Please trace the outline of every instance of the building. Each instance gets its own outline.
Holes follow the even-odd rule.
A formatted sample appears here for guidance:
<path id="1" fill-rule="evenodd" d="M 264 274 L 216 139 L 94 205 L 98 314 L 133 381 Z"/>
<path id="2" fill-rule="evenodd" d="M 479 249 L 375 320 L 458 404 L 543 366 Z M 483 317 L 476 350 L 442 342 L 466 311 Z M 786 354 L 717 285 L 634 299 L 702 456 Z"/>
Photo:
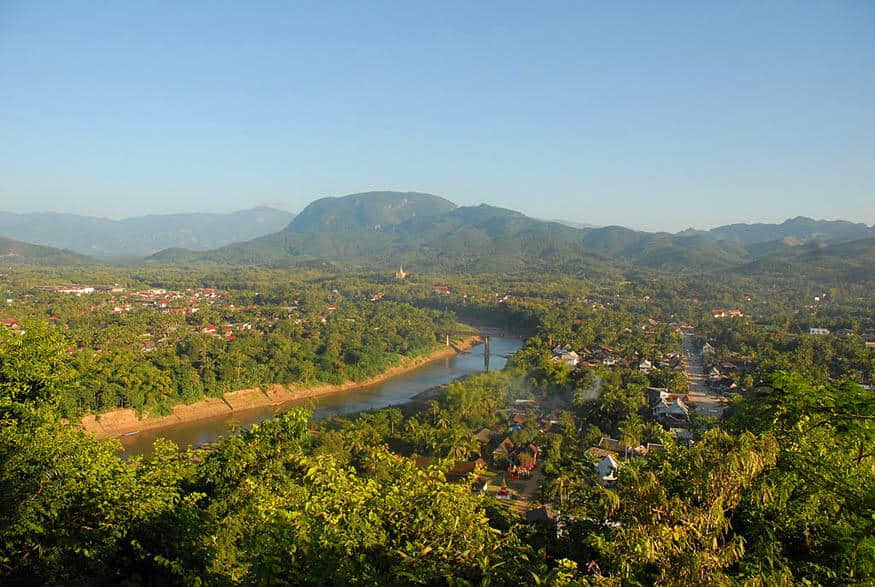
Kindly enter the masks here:
<path id="1" fill-rule="evenodd" d="M 94 292 L 96 288 L 88 286 L 62 286 L 55 289 L 56 293 L 70 294 L 80 296 L 84 294 L 90 294 Z"/>
<path id="2" fill-rule="evenodd" d="M 713 318 L 717 319 L 721 319 L 729 317 L 732 318 L 743 317 L 743 312 L 738 309 L 724 310 L 726 309 L 713 309 L 712 314 Z"/>
<path id="3" fill-rule="evenodd" d="M 814 335 L 826 335 L 830 334 L 830 330 L 825 328 L 820 328 L 812 327 L 810 328 L 809 329 L 809 334 Z"/>
<path id="4" fill-rule="evenodd" d="M 403 265 L 399 265 L 399 269 L 395 274 L 395 279 L 399 280 L 403 280 L 406 278 L 407 274 L 403 269 Z"/>
<path id="5" fill-rule="evenodd" d="M 595 469 L 605 486 L 613 484 L 616 480 L 616 476 L 615 474 L 619 468 L 619 463 L 610 455 L 606 455 L 595 465 Z"/>

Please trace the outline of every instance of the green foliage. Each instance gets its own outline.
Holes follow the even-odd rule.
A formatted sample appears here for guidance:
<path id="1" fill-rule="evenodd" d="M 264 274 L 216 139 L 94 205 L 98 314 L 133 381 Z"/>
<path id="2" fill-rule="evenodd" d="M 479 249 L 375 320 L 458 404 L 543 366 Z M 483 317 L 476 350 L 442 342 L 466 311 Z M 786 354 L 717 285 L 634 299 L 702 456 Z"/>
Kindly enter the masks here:
<path id="1" fill-rule="evenodd" d="M 38 425 L 10 424 L 0 428 L 0 535 L 0 576 L 11 580 L 58 584 L 105 581 L 118 572 L 119 577 L 148 571 L 149 555 L 142 550 L 144 544 L 160 542 L 164 537 L 156 534 L 153 525 L 165 515 L 193 504 L 199 497 L 194 493 L 183 495 L 179 486 L 183 473 L 181 462 L 172 460 L 176 447 L 160 445 L 148 460 L 128 463 L 118 458 L 116 443 L 95 441 L 80 431 L 50 420 Z M 160 569 L 153 568 L 151 572 L 161 576 Z"/>
<path id="2" fill-rule="evenodd" d="M 15 272 L 8 284 L 15 303 L 5 310 L 23 324 L 24 334 L 0 327 L 0 584 L 487 584 L 616 585 L 673 584 L 869 584 L 875 576 L 875 468 L 872 394 L 852 381 L 871 381 L 871 355 L 859 335 L 874 325 L 865 287 L 830 288 L 830 302 L 810 309 L 807 288 L 696 277 L 605 281 L 536 276 L 421 276 L 396 283 L 391 277 L 237 269 L 184 272 L 146 267 L 124 276 L 129 287 L 224 287 L 223 304 L 205 305 L 197 317 L 137 310 L 118 317 L 107 310 L 108 294 L 73 300 L 35 289 L 32 272 Z M 306 410 L 296 409 L 230 436 L 207 450 L 184 453 L 162 442 L 149 459 L 120 459 L 117 442 L 100 442 L 61 422 L 60 416 L 122 404 L 153 411 L 239 387 L 271 382 L 313 383 L 367 378 L 408 357 L 428 352 L 455 325 L 455 315 L 518 324 L 532 334 L 506 371 L 466 377 L 435 392 L 434 401 L 312 423 Z M 666 361 L 680 349 L 679 323 L 695 322 L 716 346 L 718 362 L 737 361 L 737 393 L 722 421 L 694 422 L 696 441 L 691 445 L 676 441 L 649 417 L 643 390 L 653 384 L 679 390 L 686 384 L 672 365 L 644 373 L 636 367 L 642 358 Z M 469 479 L 447 484 L 447 474 L 457 461 L 470 461 L 503 439 L 514 400 L 535 397 L 540 407 L 527 411 L 523 429 L 509 434 L 516 445 L 539 444 L 537 500 L 558 511 L 558 525 L 522 525 L 517 508 L 470 490 Z M 606 434 L 629 446 L 659 441 L 666 450 L 616 455 L 621 465 L 610 488 L 594 472 L 591 448 Z M 603 346 L 618 364 L 572 368 L 551 358 L 557 344 L 584 351 Z M 473 218 L 493 218 L 495 234 L 513 234 L 526 224 L 512 213 L 467 209 L 444 221 L 455 230 Z M 199 332 L 206 322 L 253 324 L 233 341 Z M 758 322 L 712 320 L 711 306 L 759 311 Z M 813 337 L 804 334 L 810 322 L 851 330 L 849 336 Z M 498 433 L 485 448 L 473 436 L 484 426 Z M 523 484 L 489 470 L 490 486 Z M 154 351 L 142 352 L 142 334 L 162 340 Z M 449 284 L 455 295 L 435 295 L 432 284 Z M 113 272 L 92 274 L 114 282 Z M 322 323 L 328 303 L 338 305 Z M 465 228 L 470 243 L 481 237 Z"/>
<path id="3" fill-rule="evenodd" d="M 57 406 L 60 397 L 76 383 L 76 374 L 66 351 L 68 344 L 59 333 L 40 322 L 26 322 L 22 333 L 16 333 L 0 327 L 0 419 L 22 417 L 26 412 Z"/>

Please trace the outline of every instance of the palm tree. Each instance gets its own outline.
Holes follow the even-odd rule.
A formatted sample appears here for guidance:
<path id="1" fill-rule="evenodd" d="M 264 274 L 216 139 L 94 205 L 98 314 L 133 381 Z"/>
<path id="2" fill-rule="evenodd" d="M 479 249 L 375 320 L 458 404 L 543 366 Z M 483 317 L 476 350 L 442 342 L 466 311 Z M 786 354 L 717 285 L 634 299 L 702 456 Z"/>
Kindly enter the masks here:
<path id="1" fill-rule="evenodd" d="M 395 431 L 395 426 L 403 422 L 403 413 L 399 409 L 395 408 L 390 408 L 385 411 L 386 412 L 386 416 L 390 426 L 391 433 L 394 437 Z"/>
<path id="2" fill-rule="evenodd" d="M 620 442 L 626 446 L 626 458 L 628 454 L 629 447 L 636 447 L 640 445 L 644 430 L 644 422 L 638 415 L 634 414 L 625 419 L 618 427 L 618 431 L 620 435 Z"/>
<path id="3" fill-rule="evenodd" d="M 468 430 L 463 427 L 455 427 L 450 432 L 447 438 L 448 449 L 447 452 L 447 457 L 456 460 L 467 460 L 471 455 L 479 453 L 480 446 L 478 441 Z"/>

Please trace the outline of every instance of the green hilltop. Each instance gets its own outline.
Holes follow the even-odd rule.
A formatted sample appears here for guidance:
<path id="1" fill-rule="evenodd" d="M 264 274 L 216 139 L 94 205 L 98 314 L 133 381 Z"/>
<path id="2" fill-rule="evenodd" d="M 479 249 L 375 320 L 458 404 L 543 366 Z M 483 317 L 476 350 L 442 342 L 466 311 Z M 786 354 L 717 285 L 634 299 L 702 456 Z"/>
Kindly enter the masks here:
<path id="1" fill-rule="evenodd" d="M 618 226 L 580 227 L 532 218 L 515 211 L 487 205 L 459 206 L 444 198 L 426 193 L 381 191 L 317 199 L 296 216 L 267 234 L 203 251 L 181 245 L 169 247 L 148 257 L 147 262 L 178 264 L 202 263 L 259 265 L 279 267 L 304 266 L 327 262 L 385 270 L 401 263 L 427 270 L 474 273 L 569 269 L 600 272 L 623 271 L 637 268 L 676 272 L 705 272 L 731 270 L 743 273 L 805 274 L 807 265 L 821 274 L 868 275 L 873 268 L 873 256 L 866 245 L 835 248 L 842 243 L 873 238 L 874 230 L 866 225 L 842 221 L 822 221 L 799 217 L 777 224 L 733 224 L 705 231 L 688 230 L 677 234 L 644 232 Z"/>

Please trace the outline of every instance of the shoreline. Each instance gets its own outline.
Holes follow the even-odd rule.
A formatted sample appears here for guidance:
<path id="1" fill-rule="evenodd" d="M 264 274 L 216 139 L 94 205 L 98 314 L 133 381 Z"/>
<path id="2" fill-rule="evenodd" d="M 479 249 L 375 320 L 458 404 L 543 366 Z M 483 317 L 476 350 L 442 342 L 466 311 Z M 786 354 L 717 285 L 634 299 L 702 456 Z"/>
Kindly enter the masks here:
<path id="1" fill-rule="evenodd" d="M 412 359 L 403 357 L 401 364 L 391 368 L 376 376 L 361 382 L 348 381 L 342 384 L 323 384 L 307 387 L 277 384 L 270 385 L 266 390 L 255 388 L 242 389 L 226 393 L 220 398 L 207 398 L 191 404 L 179 404 L 173 407 L 172 413 L 164 416 L 146 416 L 140 419 L 132 408 L 125 408 L 112 410 L 98 414 L 88 414 L 78 422 L 82 429 L 93 434 L 97 439 L 117 438 L 147 431 L 170 428 L 182 424 L 240 413 L 251 409 L 275 406 L 310 398 L 344 392 L 381 383 L 434 361 L 450 357 L 466 350 L 480 342 L 480 335 L 471 335 L 451 344 L 448 348 L 440 348 L 429 354 Z"/>

